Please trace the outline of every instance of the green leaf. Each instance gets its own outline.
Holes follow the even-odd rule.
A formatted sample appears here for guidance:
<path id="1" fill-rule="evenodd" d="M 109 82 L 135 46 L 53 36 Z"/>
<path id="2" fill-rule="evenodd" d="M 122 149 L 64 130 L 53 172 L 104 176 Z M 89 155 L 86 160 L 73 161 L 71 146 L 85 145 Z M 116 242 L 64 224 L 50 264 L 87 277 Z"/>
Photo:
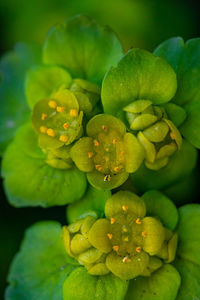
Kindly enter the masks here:
<path id="1" fill-rule="evenodd" d="M 148 277 L 139 277 L 135 279 L 130 281 L 128 291 L 125 300 L 141 300 L 139 299 L 146 300 L 175 300 L 177 295 L 181 280 L 180 276 L 176 269 L 172 266 L 166 263 L 163 267 L 153 273 Z M 191 298 L 186 298 L 188 300 Z"/>
<path id="2" fill-rule="evenodd" d="M 20 128 L 13 142 L 9 146 L 5 154 L 2 165 L 2 173 L 4 180 L 4 186 L 9 202 L 13 205 L 18 207 L 27 206 L 39 206 L 47 207 L 55 205 L 63 205 L 80 199 L 84 194 L 86 187 L 86 176 L 74 166 L 72 168 L 65 170 L 61 170 L 50 167 L 45 161 L 45 156 L 41 149 L 37 145 L 37 137 L 29 124 Z"/>
<path id="3" fill-rule="evenodd" d="M 168 117 L 173 123 L 176 127 L 179 127 L 185 120 L 187 116 L 186 112 L 182 107 L 170 102 L 163 105 L 164 108 L 166 112 Z"/>
<path id="4" fill-rule="evenodd" d="M 177 209 L 173 202 L 161 192 L 155 190 L 151 190 L 142 195 L 142 197 L 146 205 L 147 213 L 145 213 L 149 216 L 151 216 L 159 218 L 164 226 L 173 231 L 175 229 L 178 222 L 178 218 L 179 218 Z"/>
<path id="5" fill-rule="evenodd" d="M 190 144 L 184 140 L 181 149 L 174 154 L 169 160 L 167 166 L 157 171 L 149 170 L 143 164 L 139 170 L 134 173 L 130 174 L 130 177 L 132 181 L 134 186 L 142 192 L 147 191 L 151 189 L 163 189 L 168 187 L 173 184 L 180 181 L 190 174 L 193 170 L 196 164 L 197 160 L 197 150 Z"/>
<path id="6" fill-rule="evenodd" d="M 87 191 L 86 192 L 82 198 L 78 201 L 74 203 L 69 205 L 66 210 L 66 215 L 68 223 L 72 223 L 76 221 L 76 220 L 80 218 L 84 218 L 87 215 L 101 217 L 104 215 L 104 211 L 105 203 L 110 196 L 111 196 L 111 192 L 108 190 L 100 190 L 88 185 Z"/>
<path id="7" fill-rule="evenodd" d="M 60 224 L 56 222 L 47 221 L 43 222 L 37 223 L 29 228 L 26 232 L 20 251 L 15 257 L 11 267 L 8 279 L 10 285 L 7 289 L 5 299 L 8 300 L 14 300 L 18 299 L 23 300 L 50 300 L 48 299 L 57 300 L 62 300 L 62 289 L 63 283 L 67 277 L 77 266 L 77 262 L 67 255 L 65 251 L 62 239 L 62 232 Z"/>
<path id="8" fill-rule="evenodd" d="M 15 135 L 18 128 L 29 119 L 30 115 L 29 109 L 26 100 L 24 90 L 24 79 L 26 71 L 33 65 L 40 62 L 40 46 L 33 44 L 28 44 L 20 43 L 15 46 L 14 50 L 6 54 L 1 58 L 0 65 L 0 75 L 1 79 L 0 90 L 0 107 L 1 105 L 0 114 L 0 155 L 4 152 L 5 148 Z"/>
<path id="9" fill-rule="evenodd" d="M 50 66 L 40 65 L 42 66 L 37 66 L 29 70 L 26 77 L 25 86 L 26 95 L 28 103 L 31 108 L 41 99 L 50 98 L 51 94 L 56 91 L 62 86 L 66 88 L 68 88 L 69 87 L 72 80 L 70 74 L 64 69 L 60 67 L 56 66 Z"/>
<path id="10" fill-rule="evenodd" d="M 189 261 L 180 259 L 179 261 L 178 259 L 175 261 L 175 265 L 181 276 L 181 285 L 176 300 L 189 300 L 189 299 L 193 300 L 197 300 L 199 299 L 200 291 L 200 283 L 199 285 L 200 279 L 200 270 L 199 266 L 196 265 Z"/>
<path id="11" fill-rule="evenodd" d="M 176 92 L 176 75 L 171 67 L 165 60 L 156 58 L 154 55 L 146 51 L 138 49 L 132 49 L 125 55 L 122 58 L 116 67 L 111 69 L 106 75 L 103 82 L 102 91 L 102 101 L 105 112 L 116 115 L 118 111 L 119 111 L 135 100 L 146 99 L 152 101 L 153 104 L 159 104 L 169 102 Z"/>
<path id="12" fill-rule="evenodd" d="M 122 280 L 115 276 L 111 274 L 103 276 L 94 276 L 89 274 L 85 268 L 80 267 L 73 271 L 64 283 L 63 290 L 63 300 L 81 300 L 85 299 L 90 300 L 123 300 L 126 294 L 128 286 L 128 281 Z"/>
<path id="13" fill-rule="evenodd" d="M 199 233 L 200 227 L 200 205 L 198 204 L 190 204 L 182 206 L 179 210 L 179 216 L 180 214 L 179 221 L 177 231 L 179 238 L 179 242 L 177 252 L 178 256 L 191 262 L 198 265 L 200 268 L 200 237 Z"/>
<path id="14" fill-rule="evenodd" d="M 99 25 L 93 20 L 86 16 L 82 15 L 75 17 L 64 23 L 54 26 L 49 32 L 45 41 L 43 51 L 43 58 L 45 63 L 50 64 L 57 64 L 66 67 L 74 78 L 75 77 L 86 79 L 94 83 L 100 84 L 106 71 L 117 62 L 122 53 L 122 47 L 116 35 L 107 27 L 103 27 Z"/>

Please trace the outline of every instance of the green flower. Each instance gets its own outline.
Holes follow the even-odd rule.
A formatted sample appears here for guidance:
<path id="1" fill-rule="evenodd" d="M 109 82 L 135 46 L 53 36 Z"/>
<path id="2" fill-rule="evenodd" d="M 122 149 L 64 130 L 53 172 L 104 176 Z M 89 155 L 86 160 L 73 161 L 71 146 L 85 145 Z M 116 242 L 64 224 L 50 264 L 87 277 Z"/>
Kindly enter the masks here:
<path id="1" fill-rule="evenodd" d="M 112 189 L 122 184 L 128 177 L 129 173 L 135 172 L 139 168 L 144 158 L 144 152 L 136 137 L 132 133 L 127 133 L 125 125 L 118 119 L 110 115 L 101 114 L 92 118 L 88 123 L 86 128 L 87 136 L 80 139 L 71 149 L 71 155 L 72 159 L 80 170 L 87 173 L 87 177 L 90 183 L 95 187 L 105 189 Z"/>
<path id="2" fill-rule="evenodd" d="M 105 217 L 103 217 L 104 207 L 101 203 L 101 199 L 106 197 L 101 190 L 94 202 L 88 200 L 85 216 L 79 202 L 79 212 L 76 216 L 77 220 L 63 229 L 63 239 L 61 226 L 56 222 L 41 222 L 32 226 L 27 231 L 20 251 L 13 261 L 8 279 L 9 283 L 5 296 L 5 300 L 28 299 L 46 300 L 52 297 L 57 299 L 72 300 L 92 299 L 121 300 L 139 299 L 150 300 L 179 300 L 198 299 L 200 292 L 199 282 L 200 278 L 199 266 L 200 262 L 199 247 L 200 206 L 196 204 L 185 205 L 177 209 L 171 200 L 158 191 L 153 190 L 145 193 L 141 198 L 130 192 L 120 191 L 109 198 L 105 204 Z M 78 205 L 74 202 L 68 212 L 68 219 L 75 217 L 72 207 Z M 88 189 L 88 199 L 95 196 L 95 191 Z M 97 212 L 96 216 L 91 213 L 95 208 Z M 127 281 L 118 277 L 127 278 L 134 278 Z M 177 234 L 178 236 L 178 243 L 176 248 Z M 102 214 L 99 218 L 99 209 Z"/>
<path id="3" fill-rule="evenodd" d="M 166 188 L 175 182 L 180 180 L 191 173 L 196 163 L 196 152 L 186 141 L 182 141 L 180 130 L 187 120 L 187 111 L 185 106 L 179 106 L 183 103 L 173 100 L 176 94 L 177 88 L 177 77 L 175 72 L 171 66 L 162 58 L 160 58 L 146 51 L 138 49 L 133 49 L 126 53 L 121 59 L 116 67 L 110 69 L 105 76 L 102 87 L 102 101 L 105 113 L 109 113 L 115 115 L 125 122 L 130 131 L 137 135 L 138 140 L 143 147 L 145 152 L 145 156 L 144 165 L 139 168 L 131 177 L 136 188 L 144 191 L 150 188 Z M 181 168 L 177 169 L 179 162 L 184 157 L 188 157 L 193 151 L 192 162 L 186 160 Z M 170 178 L 169 173 L 173 174 L 174 178 Z M 152 182 L 149 187 L 148 181 Z M 155 177 L 156 175 L 156 180 L 151 179 Z"/>

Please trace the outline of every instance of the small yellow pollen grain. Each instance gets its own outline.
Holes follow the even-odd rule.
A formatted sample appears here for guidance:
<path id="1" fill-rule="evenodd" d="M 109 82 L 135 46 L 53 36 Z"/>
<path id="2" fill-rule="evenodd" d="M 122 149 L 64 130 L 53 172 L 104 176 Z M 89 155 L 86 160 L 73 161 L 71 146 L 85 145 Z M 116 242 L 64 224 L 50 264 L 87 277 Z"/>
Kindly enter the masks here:
<path id="1" fill-rule="evenodd" d="M 175 134 L 172 132 L 170 132 L 170 136 L 172 140 L 175 140 Z"/>
<path id="2" fill-rule="evenodd" d="M 117 166 L 115 167 L 114 168 L 114 172 L 119 172 L 119 167 Z"/>
<path id="3" fill-rule="evenodd" d="M 68 137 L 64 135 L 61 135 L 59 139 L 60 141 L 65 143 L 66 142 L 68 141 Z"/>
<path id="4" fill-rule="evenodd" d="M 113 250 L 116 251 L 120 250 L 119 249 L 119 246 L 115 245 L 114 247 L 113 245 Z"/>
<path id="5" fill-rule="evenodd" d="M 65 110 L 65 108 L 60 106 L 57 106 L 56 110 L 58 111 L 56 112 L 64 112 Z"/>
<path id="6" fill-rule="evenodd" d="M 126 256 L 122 259 L 123 264 L 124 263 L 127 262 L 127 263 L 131 261 L 131 259 Z"/>
<path id="7" fill-rule="evenodd" d="M 69 126 L 69 124 L 68 123 L 64 123 L 63 127 L 64 127 L 65 130 L 67 130 Z"/>
<path id="8" fill-rule="evenodd" d="M 42 133 L 46 133 L 47 131 L 47 127 L 43 126 L 40 127 L 40 132 Z"/>
<path id="9" fill-rule="evenodd" d="M 76 109 L 71 109 L 70 112 L 70 116 L 75 117 L 79 116 L 78 115 L 78 110 Z"/>
<path id="10" fill-rule="evenodd" d="M 54 108 L 54 110 L 57 106 L 57 103 L 54 101 L 52 100 L 48 102 L 48 104 L 50 108 Z"/>
<path id="11" fill-rule="evenodd" d="M 128 210 L 128 206 L 123 205 L 122 208 L 123 211 L 127 211 Z"/>
<path id="12" fill-rule="evenodd" d="M 141 247 L 139 246 L 137 247 L 136 248 L 136 252 L 140 253 L 141 251 Z"/>
<path id="13" fill-rule="evenodd" d="M 106 125 L 102 125 L 102 128 L 105 132 L 108 128 Z"/>
<path id="14" fill-rule="evenodd" d="M 114 224 L 115 223 L 115 219 L 113 218 L 111 218 L 110 221 L 111 224 Z"/>
<path id="15" fill-rule="evenodd" d="M 101 171 L 102 170 L 102 166 L 101 165 L 97 165 L 95 166 L 98 171 Z"/>
<path id="16" fill-rule="evenodd" d="M 92 158 L 93 156 L 93 152 L 88 152 L 88 158 Z"/>
<path id="17" fill-rule="evenodd" d="M 99 142 L 96 140 L 94 140 L 94 144 L 95 146 L 99 146 Z"/>
<path id="18" fill-rule="evenodd" d="M 56 136 L 55 135 L 55 133 L 53 129 L 49 128 L 48 130 L 47 128 L 47 135 L 48 135 L 52 137 Z"/>
<path id="19" fill-rule="evenodd" d="M 123 238 L 123 241 L 128 242 L 129 241 L 129 237 L 127 236 Z"/>
<path id="20" fill-rule="evenodd" d="M 47 114 L 43 113 L 42 112 L 41 120 L 45 120 L 47 118 Z"/>
<path id="21" fill-rule="evenodd" d="M 145 237 L 146 237 L 147 233 L 144 231 L 143 233 L 142 231 L 142 236 Z"/>
<path id="22" fill-rule="evenodd" d="M 137 218 L 136 220 L 136 224 L 140 225 L 141 223 L 141 222 L 140 218 Z"/>
<path id="23" fill-rule="evenodd" d="M 117 143 L 117 139 L 113 139 L 112 143 L 113 141 L 113 144 L 116 144 Z"/>
<path id="24" fill-rule="evenodd" d="M 110 240 L 112 239 L 113 235 L 109 233 L 107 235 Z"/>
<path id="25" fill-rule="evenodd" d="M 105 175 L 104 178 L 104 182 L 108 181 L 109 183 L 111 180 L 111 175 Z"/>

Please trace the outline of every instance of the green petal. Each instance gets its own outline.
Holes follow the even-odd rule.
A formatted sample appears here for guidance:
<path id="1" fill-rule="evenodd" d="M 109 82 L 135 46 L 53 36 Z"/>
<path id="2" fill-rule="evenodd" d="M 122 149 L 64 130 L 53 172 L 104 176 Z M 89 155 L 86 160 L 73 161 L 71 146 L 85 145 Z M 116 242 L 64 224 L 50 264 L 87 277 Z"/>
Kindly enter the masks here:
<path id="1" fill-rule="evenodd" d="M 113 189 L 120 186 L 121 185 L 126 181 L 129 175 L 129 173 L 127 172 L 119 173 L 110 177 L 110 181 L 106 181 L 105 179 L 105 175 L 95 170 L 95 171 L 87 173 L 87 178 L 90 184 L 94 187 L 98 189 L 109 190 Z"/>
<path id="2" fill-rule="evenodd" d="M 54 299 L 62 299 L 62 289 L 63 283 L 67 276 L 76 268 L 77 262 L 70 258 L 65 251 L 61 235 L 61 227 L 58 222 L 44 222 L 38 223 L 30 227 L 26 232 L 20 251 L 15 257 L 11 267 L 8 279 L 10 285 L 7 289 L 5 299 L 10 300 L 18 299 L 22 300 L 35 299 L 41 300 Z"/>
<path id="3" fill-rule="evenodd" d="M 78 201 L 74 203 L 67 206 L 66 214 L 68 223 L 71 223 L 80 218 L 82 218 L 88 215 L 94 216 L 101 217 L 104 215 L 104 209 L 106 200 L 110 197 L 111 193 L 109 190 L 104 191 L 104 190 L 95 189 L 95 188 L 89 185 L 88 184 L 88 188 L 86 192 L 82 198 Z"/>
<path id="4" fill-rule="evenodd" d="M 126 262 L 123 262 L 123 258 L 113 251 L 107 256 L 106 261 L 106 265 L 107 267 L 113 274 L 122 279 L 129 280 L 138 276 L 143 273 L 143 272 L 147 266 L 149 261 L 149 256 L 144 252 L 136 253 L 132 256 L 130 256 L 130 261 Z"/>
<path id="5" fill-rule="evenodd" d="M 157 143 L 162 142 L 165 138 L 169 130 L 169 128 L 167 124 L 163 121 L 158 121 L 160 122 L 155 122 L 157 123 L 153 125 L 143 131 L 144 136 L 150 141 L 153 142 Z"/>
<path id="6" fill-rule="evenodd" d="M 176 127 L 179 127 L 185 120 L 187 116 L 185 109 L 183 108 L 182 107 L 170 102 L 163 105 L 164 108 L 167 114 L 169 120 L 170 119 Z"/>
<path id="7" fill-rule="evenodd" d="M 60 67 L 56 66 L 48 66 L 42 65 L 44 66 L 39 66 L 35 67 L 30 70 L 29 71 L 26 76 L 25 87 L 26 96 L 30 107 L 33 108 L 33 107 L 39 100 L 47 98 L 50 98 L 51 94 L 62 86 L 66 88 L 68 88 L 72 80 L 70 74 L 64 69 Z"/>
<path id="8" fill-rule="evenodd" d="M 98 219 L 93 225 L 90 230 L 88 235 L 88 239 L 92 246 L 96 248 L 102 252 L 107 253 L 111 251 L 112 250 L 112 246 L 110 241 L 107 235 L 109 232 L 110 228 L 110 224 L 108 220 L 104 219 Z"/>
<path id="9" fill-rule="evenodd" d="M 87 132 L 88 136 L 92 137 L 96 137 L 102 130 L 102 126 L 106 125 L 109 129 L 117 131 L 119 134 L 123 136 L 126 132 L 126 128 L 123 122 L 117 118 L 111 115 L 104 114 L 100 114 L 98 115 L 97 115 L 90 120 L 87 125 Z"/>
<path id="10" fill-rule="evenodd" d="M 34 44 L 28 44 L 20 43 L 15 46 L 14 50 L 6 54 L 1 58 L 0 65 L 1 82 L 0 89 L 0 107 L 1 105 L 0 114 L 0 155 L 2 154 L 8 144 L 16 134 L 17 129 L 29 119 L 30 115 L 29 109 L 26 100 L 24 92 L 24 79 L 26 71 L 34 64 L 40 63 L 40 57 L 41 55 L 39 46 Z"/>
<path id="11" fill-rule="evenodd" d="M 135 114 L 143 112 L 145 109 L 152 105 L 152 102 L 148 100 L 140 100 L 136 101 L 126 106 L 123 110 L 128 112 L 135 113 Z"/>
<path id="12" fill-rule="evenodd" d="M 142 195 L 142 197 L 146 205 L 147 213 L 148 216 L 151 216 L 159 218 L 164 226 L 171 230 L 175 229 L 178 222 L 178 218 L 179 218 L 177 209 L 173 202 L 161 192 L 154 190 L 150 191 L 149 191 Z"/>
<path id="13" fill-rule="evenodd" d="M 57 64 L 66 67 L 72 75 L 73 77 L 86 79 L 94 83 L 100 84 L 106 71 L 117 62 L 122 53 L 122 47 L 117 37 L 109 28 L 100 26 L 93 20 L 86 16 L 83 15 L 77 16 L 62 24 L 57 25 L 52 28 L 47 35 L 43 50 L 43 58 L 45 63 L 52 64 Z"/>
<path id="14" fill-rule="evenodd" d="M 146 160 L 152 163 L 155 161 L 156 154 L 156 150 L 154 144 L 149 141 L 143 133 L 143 132 L 140 131 L 137 136 L 137 137 L 139 141 L 143 147 L 145 152 L 145 156 Z"/>
<path id="15" fill-rule="evenodd" d="M 140 299 L 147 300 L 176 300 L 179 298 L 176 298 L 179 288 L 181 280 L 180 276 L 176 269 L 172 266 L 168 264 L 164 264 L 162 268 L 153 273 L 148 277 L 139 277 L 134 280 L 130 281 L 129 288 L 125 300 L 142 300 Z M 191 298 L 186 298 L 188 300 Z"/>
<path id="16" fill-rule="evenodd" d="M 122 212 L 122 206 L 126 206 L 128 207 L 128 211 L 134 214 L 138 217 L 144 217 L 146 214 L 146 209 L 145 204 L 142 198 L 139 197 L 135 194 L 131 192 L 127 191 L 119 191 L 110 197 L 107 201 L 105 207 L 105 214 L 108 219 L 112 217 L 120 212 Z"/>
<path id="17" fill-rule="evenodd" d="M 135 172 L 140 166 L 142 163 L 144 159 L 144 152 L 143 148 L 136 137 L 132 134 L 130 133 L 126 133 L 124 137 L 125 155 L 126 167 L 126 171 L 129 173 Z"/>
<path id="18" fill-rule="evenodd" d="M 175 265 L 181 276 L 181 286 L 178 294 L 176 300 L 186 300 L 193 299 L 198 300 L 200 293 L 200 287 L 199 283 L 200 279 L 200 270 L 199 266 L 196 265 L 189 261 L 180 259 L 179 261 L 178 258 L 175 262 Z"/>
<path id="19" fill-rule="evenodd" d="M 142 130 L 156 122 L 158 118 L 156 118 L 158 117 L 152 114 L 151 114 L 144 113 L 140 115 L 135 118 L 130 125 L 130 128 L 133 130 Z"/>
<path id="20" fill-rule="evenodd" d="M 19 130 L 14 141 L 10 145 L 6 151 L 2 166 L 2 173 L 4 180 L 4 184 L 7 196 L 11 204 L 18 207 L 25 206 L 39 206 L 47 207 L 55 205 L 63 205 L 80 199 L 84 193 L 86 188 L 86 176 L 74 166 L 70 169 L 66 170 L 61 170 L 53 168 L 47 165 L 45 161 L 45 157 L 43 153 L 37 145 L 37 137 L 29 125 L 25 125 Z"/>
<path id="21" fill-rule="evenodd" d="M 66 280 L 63 286 L 63 300 L 81 300 L 85 299 L 90 300 L 121 300 L 125 297 L 128 286 L 128 282 L 120 279 L 115 276 L 111 274 L 103 276 L 95 276 L 88 274 L 87 270 L 81 267 L 74 270 Z"/>
<path id="22" fill-rule="evenodd" d="M 132 181 L 134 186 L 142 192 L 147 191 L 151 189 L 161 189 L 166 188 L 173 184 L 180 181 L 190 174 L 193 170 L 196 164 L 197 160 L 197 152 L 195 148 L 184 140 L 181 149 L 174 154 L 169 160 L 168 164 L 163 168 L 157 171 L 147 169 L 143 164 L 139 170 L 134 173 L 130 174 L 130 177 Z"/>
<path id="23" fill-rule="evenodd" d="M 189 204 L 179 208 L 179 213 L 180 217 L 178 226 L 177 231 L 179 238 L 179 243 L 177 252 L 178 256 L 189 261 L 199 265 L 200 268 L 200 237 L 199 233 L 200 225 L 200 205 L 198 204 Z"/>
<path id="24" fill-rule="evenodd" d="M 138 49 L 133 49 L 123 56 L 116 68 L 112 68 L 106 75 L 103 82 L 102 91 L 102 100 L 104 109 L 106 113 L 116 114 L 119 111 L 135 100 L 146 99 L 150 100 L 154 104 L 161 104 L 170 101 L 176 91 L 176 76 L 173 70 L 165 60 L 156 58 L 154 55 L 146 51 Z"/>

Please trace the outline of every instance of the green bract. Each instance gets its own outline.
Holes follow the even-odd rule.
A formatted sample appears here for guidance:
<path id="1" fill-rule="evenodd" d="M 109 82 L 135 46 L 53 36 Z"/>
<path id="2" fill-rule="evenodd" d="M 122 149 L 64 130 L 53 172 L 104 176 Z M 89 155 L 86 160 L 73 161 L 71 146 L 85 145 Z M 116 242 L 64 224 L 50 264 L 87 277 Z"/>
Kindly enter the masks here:
<path id="1" fill-rule="evenodd" d="M 87 208 L 85 214 L 80 210 L 80 218 L 77 213 L 78 220 L 68 225 L 63 227 L 63 238 L 61 227 L 57 222 L 45 222 L 34 225 L 27 232 L 21 250 L 14 260 L 9 277 L 9 286 L 6 292 L 5 300 L 32 300 L 36 298 L 40 300 L 46 300 L 52 297 L 59 300 L 105 299 L 120 300 L 179 300 L 198 299 L 199 293 L 199 282 L 200 278 L 199 269 L 200 258 L 199 251 L 200 206 L 193 204 L 183 206 L 177 210 L 174 204 L 164 195 L 157 191 L 149 191 L 141 197 L 127 191 L 119 191 L 108 199 L 105 206 L 105 217 L 98 218 L 98 214 L 92 216 Z M 103 207 L 100 206 L 101 199 L 97 197 L 94 210 L 103 212 Z M 88 197 L 96 197 L 89 186 Z M 74 214 L 70 217 L 70 209 L 67 217 L 72 219 Z M 168 262 L 173 261 L 173 266 Z"/>
<path id="2" fill-rule="evenodd" d="M 108 189 L 114 188 L 122 184 L 128 177 L 129 173 L 135 172 L 141 164 L 144 158 L 144 153 L 142 147 L 134 135 L 126 132 L 126 127 L 119 119 L 110 115 L 100 114 L 92 118 L 88 123 L 86 128 L 87 136 L 80 139 L 71 149 L 71 157 L 79 169 L 84 172 L 87 172 L 87 176 L 90 184 L 97 188 Z"/>

